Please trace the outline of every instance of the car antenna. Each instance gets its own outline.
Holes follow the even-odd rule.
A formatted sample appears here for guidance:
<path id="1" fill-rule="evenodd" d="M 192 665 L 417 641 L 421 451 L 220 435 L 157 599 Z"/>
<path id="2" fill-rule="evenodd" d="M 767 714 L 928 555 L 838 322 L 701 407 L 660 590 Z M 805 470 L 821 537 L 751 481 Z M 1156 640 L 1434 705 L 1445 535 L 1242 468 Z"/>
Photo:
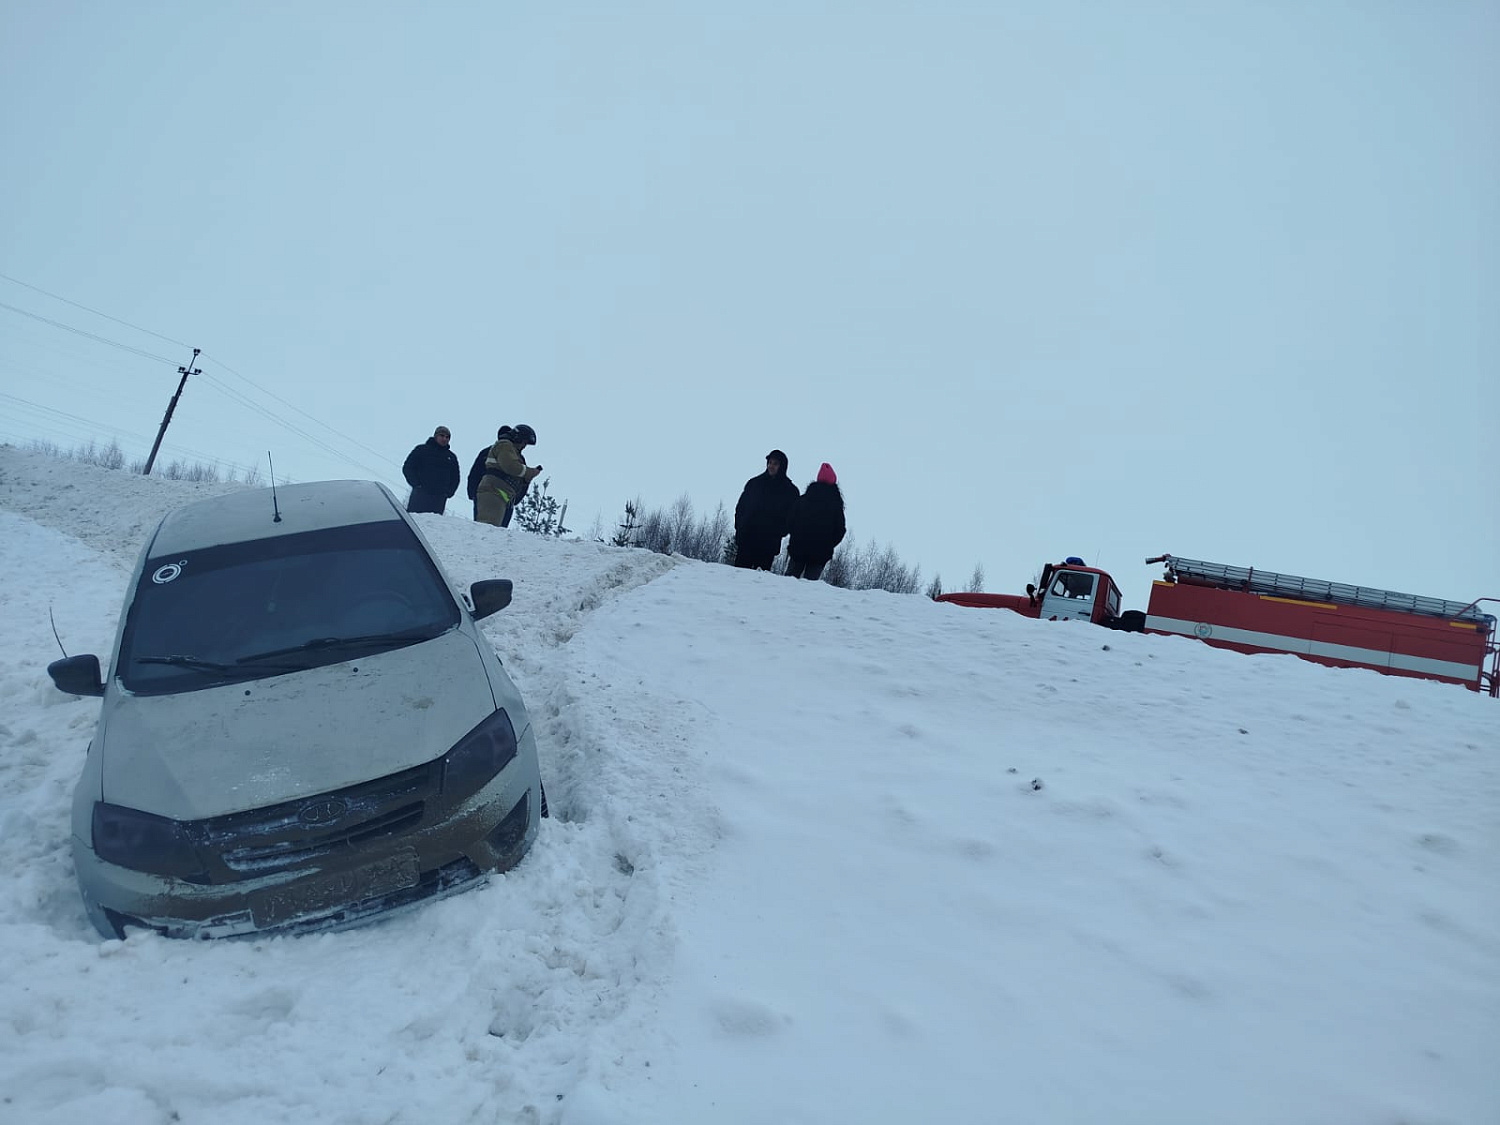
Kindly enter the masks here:
<path id="1" fill-rule="evenodd" d="M 49 603 L 49 619 L 53 632 L 64 658 L 69 658 L 66 650 L 61 641 L 56 628 L 51 605 Z"/>
<path id="2" fill-rule="evenodd" d="M 267 453 L 270 476 L 273 505 L 273 523 L 281 522 L 281 518 L 276 496 L 274 472 L 274 463 L 271 456 L 269 449 Z"/>

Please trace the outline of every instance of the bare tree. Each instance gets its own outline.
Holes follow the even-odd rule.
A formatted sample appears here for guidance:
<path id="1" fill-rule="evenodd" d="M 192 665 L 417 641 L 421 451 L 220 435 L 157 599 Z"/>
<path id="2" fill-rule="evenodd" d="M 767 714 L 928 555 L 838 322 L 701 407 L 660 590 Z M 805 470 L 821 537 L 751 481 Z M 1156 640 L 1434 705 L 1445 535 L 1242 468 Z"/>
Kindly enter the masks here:
<path id="1" fill-rule="evenodd" d="M 705 561 L 716 561 L 722 557 L 725 542 L 732 537 L 732 518 L 721 500 L 716 506 L 714 513 L 706 519 L 702 525 L 700 552 L 694 556 Z"/>
<path id="2" fill-rule="evenodd" d="M 683 493 L 669 509 L 645 509 L 640 499 L 626 504 L 626 517 L 616 534 L 615 545 L 633 546 L 661 553 L 676 554 L 705 561 L 733 561 L 730 532 L 730 517 L 721 502 L 710 516 L 696 518 L 690 497 Z"/>
<path id="3" fill-rule="evenodd" d="M 660 509 L 654 509 L 641 515 L 633 545 L 662 554 L 669 554 L 673 549 L 672 531 L 671 522 L 666 512 Z"/>
<path id="4" fill-rule="evenodd" d="M 685 494 L 673 508 L 674 535 L 675 539 L 674 552 L 686 557 L 707 561 L 718 561 L 722 555 L 725 541 L 730 529 L 730 519 L 722 503 L 718 504 L 713 514 L 700 518 L 691 518 L 691 506 Z M 685 503 L 687 518 L 683 517 Z"/>
<path id="5" fill-rule="evenodd" d="M 108 469 L 119 469 L 124 466 L 125 458 L 117 440 L 112 440 L 108 446 L 98 446 L 92 438 L 86 445 L 76 448 L 72 454 L 72 459 L 88 464 Z"/>
<path id="6" fill-rule="evenodd" d="M 973 593 L 984 592 L 986 581 L 984 568 L 982 562 L 977 562 L 966 587 L 967 591 Z"/>
<path id="7" fill-rule="evenodd" d="M 842 588 L 852 588 L 853 566 L 856 550 L 852 536 L 847 535 L 836 548 L 832 557 L 822 572 L 821 579 L 834 586 Z"/>
<path id="8" fill-rule="evenodd" d="M 863 588 L 884 590 L 895 593 L 915 593 L 920 587 L 920 572 L 918 567 L 909 567 L 902 562 L 893 545 L 888 545 L 872 555 L 869 575 Z"/>
<path id="9" fill-rule="evenodd" d="M 128 462 L 118 440 L 113 439 L 106 445 L 91 439 L 65 451 L 55 442 L 34 440 L 28 446 L 32 451 L 112 470 L 126 470 L 133 475 L 141 475 L 145 460 L 139 459 Z M 199 483 L 236 483 L 236 467 L 227 461 L 193 462 L 177 459 L 161 467 L 159 476 L 166 479 Z M 263 478 L 259 466 L 253 465 L 244 470 L 243 484 L 256 487 Z M 289 479 L 281 483 L 293 483 Z"/>
<path id="10" fill-rule="evenodd" d="M 214 483 L 219 481 L 220 477 L 217 465 L 186 462 L 180 459 L 175 459 L 160 469 L 159 474 L 164 479 L 203 483 Z"/>
<path id="11" fill-rule="evenodd" d="M 849 589 L 880 589 L 895 593 L 916 593 L 920 586 L 920 568 L 903 564 L 892 544 L 882 548 L 872 539 L 865 546 L 853 548 L 848 557 Z"/>
<path id="12" fill-rule="evenodd" d="M 692 501 L 685 491 L 677 499 L 667 513 L 667 518 L 673 550 L 679 554 L 690 556 L 695 528 L 694 511 Z"/>

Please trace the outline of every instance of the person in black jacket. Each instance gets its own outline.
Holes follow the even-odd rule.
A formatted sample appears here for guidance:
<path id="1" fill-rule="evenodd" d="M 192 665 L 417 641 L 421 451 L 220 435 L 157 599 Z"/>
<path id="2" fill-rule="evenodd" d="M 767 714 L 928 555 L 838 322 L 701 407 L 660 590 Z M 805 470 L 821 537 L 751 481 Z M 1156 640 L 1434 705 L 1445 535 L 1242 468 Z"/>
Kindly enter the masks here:
<path id="1" fill-rule="evenodd" d="M 765 472 L 747 481 L 735 509 L 736 568 L 770 570 L 780 550 L 782 538 L 787 534 L 792 508 L 799 497 L 798 489 L 786 476 L 788 462 L 786 453 L 774 448 L 767 456 Z"/>
<path id="2" fill-rule="evenodd" d="M 793 508 L 789 529 L 787 576 L 817 580 L 846 533 L 844 502 L 834 469 L 826 462 L 821 465 L 815 481 L 809 483 Z"/>
<path id="3" fill-rule="evenodd" d="M 403 475 L 412 489 L 406 508 L 409 513 L 443 513 L 447 500 L 456 492 L 460 478 L 460 468 L 456 456 L 449 447 L 451 436 L 448 427 L 440 425 L 426 442 L 413 448 L 403 464 Z"/>

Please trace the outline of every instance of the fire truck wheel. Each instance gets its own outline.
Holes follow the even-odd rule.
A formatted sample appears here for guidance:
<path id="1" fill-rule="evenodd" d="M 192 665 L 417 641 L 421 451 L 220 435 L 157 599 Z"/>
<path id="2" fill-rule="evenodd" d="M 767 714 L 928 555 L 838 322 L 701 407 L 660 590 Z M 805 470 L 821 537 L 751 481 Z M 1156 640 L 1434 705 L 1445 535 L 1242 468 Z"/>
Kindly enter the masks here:
<path id="1" fill-rule="evenodd" d="M 1135 610 L 1129 610 L 1122 613 L 1118 618 L 1115 627 L 1121 631 L 1134 632 L 1144 632 L 1146 615 L 1143 611 Z"/>

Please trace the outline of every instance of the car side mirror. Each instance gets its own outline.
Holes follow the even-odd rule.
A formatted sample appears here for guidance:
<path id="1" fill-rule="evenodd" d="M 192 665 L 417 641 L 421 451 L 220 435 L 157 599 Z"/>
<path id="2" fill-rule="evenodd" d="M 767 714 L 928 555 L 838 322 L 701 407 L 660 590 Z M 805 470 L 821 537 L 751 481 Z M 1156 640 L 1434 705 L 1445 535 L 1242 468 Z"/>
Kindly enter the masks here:
<path id="1" fill-rule="evenodd" d="M 1032 583 L 1028 582 L 1025 587 L 1028 599 L 1030 605 L 1036 606 L 1036 586 Z"/>
<path id="2" fill-rule="evenodd" d="M 48 665 L 47 671 L 57 688 L 65 693 L 77 696 L 103 696 L 104 690 L 99 659 L 95 654 L 83 654 L 55 661 Z"/>
<path id="3" fill-rule="evenodd" d="M 477 620 L 485 618 L 506 607 L 512 602 L 513 584 L 510 579 L 491 579 L 474 582 L 470 588 L 470 598 L 474 606 L 473 617 Z"/>

